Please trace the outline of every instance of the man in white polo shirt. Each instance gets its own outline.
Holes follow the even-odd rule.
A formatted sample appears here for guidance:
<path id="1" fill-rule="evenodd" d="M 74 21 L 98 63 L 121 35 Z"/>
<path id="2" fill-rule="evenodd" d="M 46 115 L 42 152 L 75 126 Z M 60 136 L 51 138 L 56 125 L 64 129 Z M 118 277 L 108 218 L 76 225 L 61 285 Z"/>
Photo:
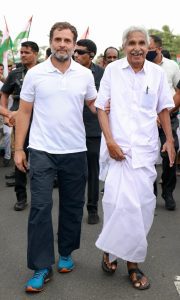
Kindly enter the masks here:
<path id="1" fill-rule="evenodd" d="M 29 145 L 30 153 L 31 202 L 31 207 L 28 226 L 28 267 L 35 271 L 34 276 L 26 283 L 26 292 L 38 292 L 42 290 L 45 282 L 51 279 L 52 271 L 52 265 L 55 261 L 54 254 L 53 232 L 51 215 L 52 203 L 52 194 L 54 177 L 57 172 L 58 176 L 59 192 L 60 199 L 59 212 L 58 245 L 58 249 L 60 257 L 58 263 L 58 271 L 63 273 L 73 271 L 74 265 L 71 254 L 74 250 L 79 248 L 80 244 L 81 223 L 83 214 L 84 197 L 87 174 L 86 147 L 85 131 L 83 120 L 83 114 L 84 99 L 93 112 L 96 113 L 94 105 L 94 101 L 96 97 L 96 90 L 93 76 L 90 70 L 82 66 L 71 59 L 75 47 L 77 36 L 76 28 L 67 22 L 60 22 L 54 24 L 50 31 L 50 45 L 52 54 L 47 60 L 28 71 L 24 81 L 21 93 L 21 101 L 16 123 L 15 160 L 17 167 L 21 170 L 25 172 L 27 168 L 27 163 L 25 155 L 23 151 L 23 144 L 33 107 L 33 118 L 30 133 Z"/>

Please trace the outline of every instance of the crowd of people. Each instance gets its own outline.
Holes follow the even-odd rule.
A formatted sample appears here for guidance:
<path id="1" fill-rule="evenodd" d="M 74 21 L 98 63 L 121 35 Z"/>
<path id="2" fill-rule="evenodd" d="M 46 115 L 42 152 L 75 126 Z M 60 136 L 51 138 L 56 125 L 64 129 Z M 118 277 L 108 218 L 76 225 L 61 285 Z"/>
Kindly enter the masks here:
<path id="1" fill-rule="evenodd" d="M 77 29 L 69 22 L 57 22 L 51 27 L 49 37 L 50 47 L 46 52 L 46 59 L 38 64 L 39 46 L 33 41 L 22 42 L 20 51 L 21 66 L 10 71 L 7 79 L 2 77 L 0 114 L 4 116 L 4 124 L 12 129 L 14 136 L 14 151 L 15 171 L 11 174 L 14 179 L 15 191 L 17 200 L 13 209 L 20 212 L 27 207 L 27 172 L 29 172 L 31 201 L 28 223 L 28 236 L 27 259 L 28 268 L 34 271 L 33 276 L 26 282 L 25 292 L 41 292 L 44 288 L 44 284 L 50 280 L 53 274 L 53 266 L 55 262 L 53 228 L 51 212 L 53 204 L 52 195 L 55 177 L 59 191 L 58 232 L 58 249 L 59 257 L 57 267 L 59 273 L 68 273 L 74 269 L 73 252 L 80 247 L 81 227 L 85 197 L 88 214 L 87 224 L 96 225 L 100 219 L 98 212 L 99 190 L 99 179 L 104 180 L 103 203 L 103 228 L 95 244 L 102 252 L 102 270 L 112 275 L 118 267 L 118 258 L 125 260 L 130 282 L 135 289 L 143 290 L 150 287 L 149 279 L 137 265 L 145 261 L 147 253 L 147 236 L 152 226 L 156 204 L 156 165 L 159 152 L 158 140 L 161 140 L 162 172 L 162 196 L 167 210 L 176 210 L 176 202 L 173 195 L 176 184 L 176 159 L 179 147 L 177 134 L 180 99 L 180 71 L 178 66 L 172 59 L 163 57 L 163 44 L 160 37 L 153 35 L 149 36 L 145 28 L 137 26 L 133 26 L 124 31 L 122 39 L 124 57 L 120 59 L 118 49 L 112 46 L 108 47 L 99 61 L 95 62 L 97 47 L 93 40 L 85 39 L 77 40 Z M 11 154 L 3 159 L 10 160 Z M 87 197 L 85 196 L 87 183 Z"/>

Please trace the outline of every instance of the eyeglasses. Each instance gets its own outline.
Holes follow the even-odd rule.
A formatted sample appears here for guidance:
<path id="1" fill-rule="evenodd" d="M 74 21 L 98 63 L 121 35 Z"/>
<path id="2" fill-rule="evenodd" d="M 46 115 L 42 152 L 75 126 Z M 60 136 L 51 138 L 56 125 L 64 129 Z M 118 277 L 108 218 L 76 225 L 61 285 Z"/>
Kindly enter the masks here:
<path id="1" fill-rule="evenodd" d="M 90 51 L 80 49 L 76 49 L 74 52 L 74 54 L 77 53 L 78 55 L 82 55 L 90 53 Z"/>

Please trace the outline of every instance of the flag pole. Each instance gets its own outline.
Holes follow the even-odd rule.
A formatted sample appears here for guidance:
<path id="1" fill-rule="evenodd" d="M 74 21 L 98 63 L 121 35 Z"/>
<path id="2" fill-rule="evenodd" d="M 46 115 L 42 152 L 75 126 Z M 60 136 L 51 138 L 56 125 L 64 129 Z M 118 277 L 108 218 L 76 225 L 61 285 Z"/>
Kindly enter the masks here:
<path id="1" fill-rule="evenodd" d="M 11 50 L 13 61 L 14 64 L 15 62 L 13 47 L 13 46 L 12 40 L 9 34 L 9 42 Z M 7 27 L 7 22 L 5 17 L 4 15 L 4 19 L 7 30 L 7 32 L 9 32 L 8 25 Z"/>
<path id="2" fill-rule="evenodd" d="M 30 24 L 30 26 L 29 27 L 27 41 L 28 41 L 29 36 L 32 22 L 33 14 L 29 20 Z"/>

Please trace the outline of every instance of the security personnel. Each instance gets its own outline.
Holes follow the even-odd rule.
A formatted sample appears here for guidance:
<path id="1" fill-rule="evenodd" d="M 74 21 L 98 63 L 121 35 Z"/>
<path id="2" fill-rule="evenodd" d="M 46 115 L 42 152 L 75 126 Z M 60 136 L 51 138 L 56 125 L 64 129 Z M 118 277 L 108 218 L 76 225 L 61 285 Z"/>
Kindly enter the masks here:
<path id="1" fill-rule="evenodd" d="M 87 106 L 84 106 L 83 117 L 85 126 L 86 134 L 87 157 L 88 165 L 88 198 L 87 205 L 88 215 L 87 224 L 97 224 L 99 221 L 98 209 L 99 189 L 99 158 L 101 135 L 101 131 L 98 120 L 97 115 L 93 114 Z M 95 85 L 98 92 L 98 90 L 100 85 L 100 81 L 104 73 L 104 69 L 97 65 L 92 62 L 92 61 L 96 54 L 97 50 L 96 44 L 92 40 L 86 39 L 82 39 L 77 41 L 76 48 L 74 52 L 74 57 L 75 61 L 79 63 L 85 67 L 90 69 L 94 77 Z"/>
<path id="2" fill-rule="evenodd" d="M 2 91 L 1 102 L 2 106 L 6 108 L 8 107 L 8 101 L 9 95 L 12 95 L 14 100 L 13 105 L 11 108 L 12 111 L 17 111 L 19 107 L 20 94 L 24 78 L 28 70 L 37 64 L 38 55 L 39 49 L 38 45 L 34 42 L 30 41 L 26 41 L 21 44 L 20 54 L 21 62 L 21 66 L 17 68 L 10 72 L 1 90 Z M 19 211 L 24 210 L 27 205 L 27 197 L 26 186 L 27 180 L 26 173 L 22 172 L 15 167 L 15 189 L 17 201 L 14 206 L 14 210 Z M 24 145 L 24 150 L 27 156 L 28 156 L 27 148 L 28 142 L 28 133 Z M 8 119 L 4 117 L 4 124 L 10 125 Z"/>

